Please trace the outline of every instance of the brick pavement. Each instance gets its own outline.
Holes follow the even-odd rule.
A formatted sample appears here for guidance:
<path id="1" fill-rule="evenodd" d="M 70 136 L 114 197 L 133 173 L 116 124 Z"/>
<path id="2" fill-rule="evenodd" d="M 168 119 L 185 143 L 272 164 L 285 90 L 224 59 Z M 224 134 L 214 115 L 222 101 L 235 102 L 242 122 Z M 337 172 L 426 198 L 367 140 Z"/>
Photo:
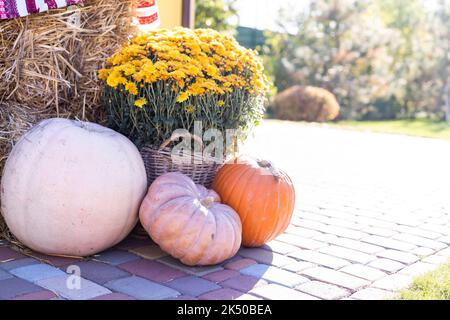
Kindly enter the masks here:
<path id="1" fill-rule="evenodd" d="M 244 148 L 248 153 L 272 160 L 290 174 L 295 184 L 298 198 L 292 223 L 284 234 L 262 247 L 253 249 L 242 248 L 235 257 L 217 266 L 191 268 L 183 265 L 163 252 L 151 240 L 129 238 L 113 248 L 83 261 L 35 254 L 29 257 L 12 250 L 5 241 L 0 241 L 0 299 L 92 299 L 99 300 L 144 299 L 380 299 L 392 298 L 397 291 L 409 285 L 413 277 L 433 269 L 450 258 L 450 169 L 450 142 L 393 135 L 375 134 L 301 125 L 285 122 L 269 121 L 260 126 Z M 77 265 L 81 271 L 81 289 L 69 289 L 67 285 L 71 275 L 66 273 L 68 266 Z"/>

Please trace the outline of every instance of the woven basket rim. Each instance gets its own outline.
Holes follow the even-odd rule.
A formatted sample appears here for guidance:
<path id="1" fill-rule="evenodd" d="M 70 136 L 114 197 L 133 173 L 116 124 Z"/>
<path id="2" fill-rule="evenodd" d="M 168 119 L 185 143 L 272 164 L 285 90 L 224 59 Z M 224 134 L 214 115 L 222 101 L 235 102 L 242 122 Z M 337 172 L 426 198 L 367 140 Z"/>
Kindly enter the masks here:
<path id="1" fill-rule="evenodd" d="M 220 166 L 226 162 L 226 157 L 223 157 L 222 159 L 215 157 L 205 155 L 201 153 L 195 152 L 191 152 L 190 156 L 192 161 L 188 164 L 183 164 L 186 165 L 199 166 L 206 165 L 204 166 L 218 165 Z M 150 153 L 157 154 L 163 157 L 172 159 L 172 148 L 167 147 L 160 149 L 159 147 L 152 145 L 144 145 L 140 150 L 141 153 Z M 195 159 L 202 162 L 200 163 L 196 163 Z"/>

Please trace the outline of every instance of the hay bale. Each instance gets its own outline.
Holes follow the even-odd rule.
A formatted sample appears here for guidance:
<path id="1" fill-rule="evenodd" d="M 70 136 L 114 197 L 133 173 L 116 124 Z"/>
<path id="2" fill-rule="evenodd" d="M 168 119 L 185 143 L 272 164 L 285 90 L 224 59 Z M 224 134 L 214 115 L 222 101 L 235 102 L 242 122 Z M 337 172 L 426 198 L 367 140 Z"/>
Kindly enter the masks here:
<path id="1" fill-rule="evenodd" d="M 307 86 L 293 86 L 276 95 L 273 101 L 273 111 L 276 117 L 283 120 L 305 121 L 314 122 L 321 122 L 333 120 L 338 116 L 340 108 L 335 96 L 330 92 L 322 88 Z"/>
<path id="2" fill-rule="evenodd" d="M 101 103 L 102 84 L 97 80 L 97 71 L 104 66 L 106 58 L 112 55 L 136 30 L 131 25 L 134 0 L 85 0 L 84 5 L 54 10 L 44 13 L 12 20 L 0 20 L 0 172 L 2 172 L 5 161 L 12 147 L 24 132 L 42 119 L 53 117 L 67 117 L 104 123 L 106 119 Z M 0 238 L 5 238 L 20 246 L 13 238 L 0 214 Z"/>
<path id="3" fill-rule="evenodd" d="M 37 109 L 55 108 L 55 115 L 69 111 L 78 118 L 97 120 L 100 116 L 100 103 L 101 85 L 97 79 L 97 71 L 104 65 L 105 61 L 133 32 L 131 25 L 132 0 L 86 0 L 84 6 L 75 6 L 54 10 L 40 14 L 17 19 L 0 21 L 0 77 L 2 84 L 0 91 L 0 102 L 18 102 Z"/>

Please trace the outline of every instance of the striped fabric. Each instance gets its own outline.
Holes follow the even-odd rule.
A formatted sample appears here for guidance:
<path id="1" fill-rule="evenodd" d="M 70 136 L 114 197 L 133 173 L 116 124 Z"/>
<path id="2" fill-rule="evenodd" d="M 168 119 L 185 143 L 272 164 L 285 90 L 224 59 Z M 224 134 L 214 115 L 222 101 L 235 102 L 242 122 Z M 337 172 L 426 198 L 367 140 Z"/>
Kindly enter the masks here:
<path id="1" fill-rule="evenodd" d="M 54 9 L 82 3 L 85 0 L 0 0 L 0 19 L 12 19 L 25 16 L 32 14 L 39 13 Z M 149 29 L 153 29 L 158 27 L 160 23 L 160 19 L 157 0 L 136 0 L 136 10 L 134 19 L 136 24 L 144 31 Z"/>
<path id="2" fill-rule="evenodd" d="M 160 19 L 158 7 L 156 0 L 137 0 L 137 4 L 136 13 L 137 24 L 140 25 L 142 30 L 151 29 L 158 27 L 160 23 Z"/>
<path id="3" fill-rule="evenodd" d="M 0 0 L 0 19 L 12 19 L 25 16 L 32 14 L 44 12 L 53 9 L 60 8 L 80 3 L 84 0 Z"/>

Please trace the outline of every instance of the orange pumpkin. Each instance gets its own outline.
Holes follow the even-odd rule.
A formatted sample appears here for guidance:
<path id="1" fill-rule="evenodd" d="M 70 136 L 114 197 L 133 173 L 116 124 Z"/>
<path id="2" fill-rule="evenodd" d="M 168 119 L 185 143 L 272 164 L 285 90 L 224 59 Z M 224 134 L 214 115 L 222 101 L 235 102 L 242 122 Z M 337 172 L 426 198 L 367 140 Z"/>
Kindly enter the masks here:
<path id="1" fill-rule="evenodd" d="M 260 246 L 281 234 L 288 227 L 294 209 L 295 201 L 295 191 L 291 180 L 287 174 L 276 168 L 269 162 L 265 160 L 256 160 L 249 158 L 240 157 L 224 165 L 217 174 L 213 183 L 213 189 L 220 195 L 222 202 L 232 207 L 239 215 L 241 219 L 243 233 L 242 236 L 242 245 L 252 247 Z"/>
<path id="2" fill-rule="evenodd" d="M 185 264 L 190 265 L 210 265 L 220 263 L 236 254 L 241 244 L 241 236 L 242 232 L 240 219 L 236 212 L 228 206 L 220 203 L 220 198 L 217 193 L 193 182 L 189 177 L 177 172 L 163 174 L 155 180 L 150 187 L 140 209 L 140 220 L 143 226 L 153 240 L 165 251 Z"/>

